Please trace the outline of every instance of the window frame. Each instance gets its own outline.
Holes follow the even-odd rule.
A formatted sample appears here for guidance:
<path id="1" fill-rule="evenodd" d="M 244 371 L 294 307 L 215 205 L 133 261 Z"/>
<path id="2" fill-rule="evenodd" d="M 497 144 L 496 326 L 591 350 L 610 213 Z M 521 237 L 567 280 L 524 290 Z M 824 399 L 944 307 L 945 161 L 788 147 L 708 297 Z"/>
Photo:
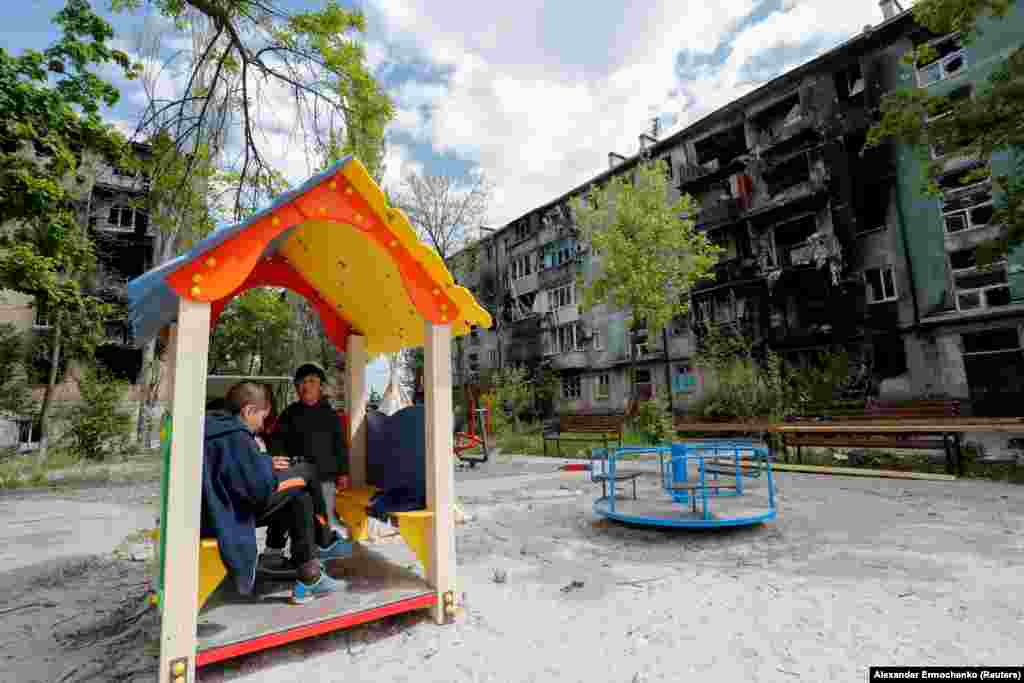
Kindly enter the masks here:
<path id="1" fill-rule="evenodd" d="M 582 396 L 582 387 L 581 378 L 578 374 L 573 376 L 562 377 L 561 380 L 560 394 L 564 400 L 579 400 Z"/>
<path id="2" fill-rule="evenodd" d="M 958 31 L 932 40 L 926 43 L 934 49 L 947 42 L 957 42 L 958 48 L 945 55 L 937 58 L 933 61 L 921 66 L 914 64 L 915 84 L 920 88 L 925 88 L 935 84 L 947 81 L 963 73 L 970 65 L 962 36 Z M 924 81 L 922 75 L 925 71 L 937 64 L 941 71 L 941 75 L 933 80 Z M 959 56 L 962 60 L 962 65 L 957 71 L 950 73 L 946 71 L 945 63 L 951 61 Z"/>
<path id="3" fill-rule="evenodd" d="M 899 300 L 899 290 L 896 280 L 895 268 L 891 265 L 886 265 L 866 268 L 865 268 L 862 274 L 865 284 L 869 291 L 869 298 L 868 303 L 873 305 L 893 302 Z M 869 279 L 869 274 L 873 271 L 878 271 L 879 275 L 879 282 L 882 293 L 882 298 L 875 300 L 873 296 L 872 284 Z M 892 294 L 886 294 L 885 279 L 884 275 L 887 271 L 890 275 L 890 283 L 892 286 Z"/>

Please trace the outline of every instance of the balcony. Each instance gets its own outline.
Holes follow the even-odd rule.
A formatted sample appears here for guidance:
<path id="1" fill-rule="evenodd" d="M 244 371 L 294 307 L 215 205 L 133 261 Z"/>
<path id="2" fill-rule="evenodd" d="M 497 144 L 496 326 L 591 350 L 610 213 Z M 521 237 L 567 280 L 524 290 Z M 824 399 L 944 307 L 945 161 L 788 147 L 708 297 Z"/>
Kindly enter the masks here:
<path id="1" fill-rule="evenodd" d="M 737 219 L 743 214 L 744 208 L 743 202 L 738 198 L 728 198 L 717 203 L 701 209 L 697 216 L 696 223 L 696 227 L 700 229 L 706 229 L 724 223 L 730 222 Z"/>
<path id="2" fill-rule="evenodd" d="M 587 353 L 583 351 L 571 351 L 567 353 L 560 353 L 549 357 L 551 368 L 557 370 L 584 369 L 589 366 Z"/>
<path id="3" fill-rule="evenodd" d="M 685 164 L 680 166 L 680 182 L 683 183 L 693 182 L 719 170 L 721 165 L 719 159 L 714 159 L 703 164 Z"/>

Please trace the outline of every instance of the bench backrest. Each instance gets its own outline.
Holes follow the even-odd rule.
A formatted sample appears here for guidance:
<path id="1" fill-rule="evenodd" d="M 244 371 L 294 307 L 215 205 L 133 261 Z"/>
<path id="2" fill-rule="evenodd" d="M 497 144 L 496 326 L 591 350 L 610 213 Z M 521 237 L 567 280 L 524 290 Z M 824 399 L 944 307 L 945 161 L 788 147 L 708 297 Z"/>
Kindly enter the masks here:
<path id="1" fill-rule="evenodd" d="M 936 400 L 897 401 L 869 401 L 865 407 L 865 415 L 880 417 L 911 418 L 930 417 L 956 417 L 960 415 L 961 409 L 961 402 L 957 399 L 938 399 Z"/>
<path id="2" fill-rule="evenodd" d="M 621 415 L 559 415 L 559 432 L 591 432 L 620 434 L 623 429 L 625 417 Z"/>
<path id="3" fill-rule="evenodd" d="M 408 488 L 426 497 L 425 410 L 423 404 L 404 408 L 391 416 L 375 411 L 366 411 L 367 446 L 367 483 L 381 489 Z"/>

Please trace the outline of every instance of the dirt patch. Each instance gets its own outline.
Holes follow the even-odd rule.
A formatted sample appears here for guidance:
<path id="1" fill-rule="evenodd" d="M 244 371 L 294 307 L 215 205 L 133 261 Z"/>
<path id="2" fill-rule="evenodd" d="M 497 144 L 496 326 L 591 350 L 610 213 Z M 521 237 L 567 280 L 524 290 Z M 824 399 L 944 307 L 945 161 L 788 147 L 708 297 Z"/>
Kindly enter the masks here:
<path id="1" fill-rule="evenodd" d="M 0 576 L 0 679 L 20 682 L 75 683 L 82 681 L 149 681 L 155 676 L 159 641 L 159 624 L 156 612 L 147 601 L 149 581 L 145 563 L 97 556 L 85 556 L 32 565 Z"/>

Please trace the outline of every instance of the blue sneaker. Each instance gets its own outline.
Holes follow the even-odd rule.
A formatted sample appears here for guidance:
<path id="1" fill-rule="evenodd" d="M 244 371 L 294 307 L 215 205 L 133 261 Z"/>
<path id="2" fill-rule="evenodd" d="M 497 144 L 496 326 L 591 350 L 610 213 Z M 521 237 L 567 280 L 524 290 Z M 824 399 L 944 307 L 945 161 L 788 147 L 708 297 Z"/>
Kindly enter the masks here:
<path id="1" fill-rule="evenodd" d="M 319 579 L 314 584 L 307 584 L 299 580 L 296 581 L 293 588 L 291 600 L 293 604 L 304 604 L 310 602 L 316 597 L 329 594 L 338 590 L 340 586 L 338 582 L 327 574 L 326 571 L 322 571 Z"/>
<path id="2" fill-rule="evenodd" d="M 343 540 L 336 534 L 334 542 L 326 547 L 317 546 L 316 551 L 317 559 L 323 561 L 327 561 L 346 558 L 352 555 L 352 544 Z"/>

